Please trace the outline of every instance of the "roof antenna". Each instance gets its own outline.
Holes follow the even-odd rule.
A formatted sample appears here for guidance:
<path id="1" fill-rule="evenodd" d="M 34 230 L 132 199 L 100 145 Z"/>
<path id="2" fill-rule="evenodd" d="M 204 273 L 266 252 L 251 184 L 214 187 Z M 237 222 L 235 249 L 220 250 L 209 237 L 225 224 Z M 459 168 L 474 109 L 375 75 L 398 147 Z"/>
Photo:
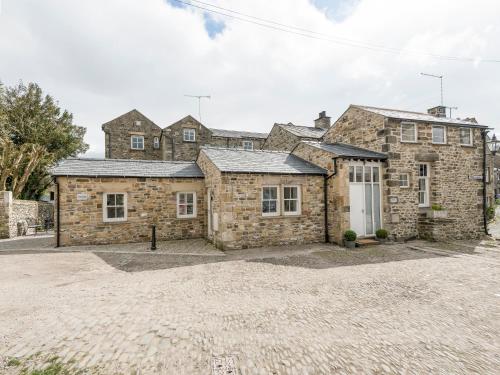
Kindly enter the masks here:
<path id="1" fill-rule="evenodd" d="M 200 123 L 202 122 L 201 115 L 201 99 L 204 98 L 211 99 L 211 96 L 209 95 L 187 95 L 186 93 L 185 97 L 197 98 L 198 100 L 198 105 L 199 119 Z"/>
<path id="2" fill-rule="evenodd" d="M 443 75 L 437 75 L 424 73 L 420 73 L 421 75 L 426 76 L 427 76 L 440 79 L 441 97 L 441 106 L 444 106 L 443 93 Z"/>

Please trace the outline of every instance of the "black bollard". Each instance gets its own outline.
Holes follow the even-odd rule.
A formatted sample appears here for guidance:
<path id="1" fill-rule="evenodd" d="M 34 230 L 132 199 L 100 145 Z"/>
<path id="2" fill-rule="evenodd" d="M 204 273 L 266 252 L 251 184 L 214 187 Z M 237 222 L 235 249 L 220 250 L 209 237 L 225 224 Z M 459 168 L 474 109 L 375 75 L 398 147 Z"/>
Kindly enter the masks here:
<path id="1" fill-rule="evenodd" d="M 157 250 L 156 249 L 156 225 L 152 225 L 152 234 L 151 247 L 151 251 Z"/>

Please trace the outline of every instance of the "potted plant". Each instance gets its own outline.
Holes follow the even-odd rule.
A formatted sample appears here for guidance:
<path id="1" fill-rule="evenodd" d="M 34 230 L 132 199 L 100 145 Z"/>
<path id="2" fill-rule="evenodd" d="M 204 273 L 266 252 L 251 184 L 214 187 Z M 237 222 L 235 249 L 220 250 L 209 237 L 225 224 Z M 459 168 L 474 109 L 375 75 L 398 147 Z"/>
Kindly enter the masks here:
<path id="1" fill-rule="evenodd" d="M 448 216 L 448 212 L 439 204 L 434 204 L 431 206 L 431 210 L 427 211 L 427 217 L 430 218 L 438 219 L 447 218 Z"/>
<path id="2" fill-rule="evenodd" d="M 345 247 L 350 248 L 355 248 L 356 244 L 356 240 L 357 236 L 356 232 L 350 229 L 344 232 L 344 243 Z"/>
<path id="3" fill-rule="evenodd" d="M 381 228 L 377 230 L 375 234 L 376 234 L 376 240 L 378 240 L 380 242 L 386 242 L 389 233 L 388 232 L 386 229 Z"/>

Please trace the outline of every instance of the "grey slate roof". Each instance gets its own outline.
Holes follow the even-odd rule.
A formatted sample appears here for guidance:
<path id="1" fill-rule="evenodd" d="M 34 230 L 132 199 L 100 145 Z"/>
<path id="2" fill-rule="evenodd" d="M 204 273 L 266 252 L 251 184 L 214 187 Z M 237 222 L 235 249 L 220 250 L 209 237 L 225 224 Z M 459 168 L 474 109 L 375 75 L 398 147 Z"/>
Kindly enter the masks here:
<path id="1" fill-rule="evenodd" d="M 205 176 L 197 165 L 193 162 L 152 161 L 142 160 L 109 159 L 79 158 L 71 158 L 61 161 L 58 165 L 52 169 L 51 174 L 54 176 L 84 176 L 95 177 L 99 176 L 114 177 L 167 177 L 172 178 L 177 177 L 182 178 L 186 177 L 201 178 Z"/>
<path id="2" fill-rule="evenodd" d="M 229 149 L 210 147 L 202 147 L 202 151 L 214 164 L 221 172 L 251 173 L 288 174 L 304 174 L 321 175 L 326 173 L 325 170 L 298 157 L 287 152 L 256 150 Z"/>
<path id="3" fill-rule="evenodd" d="M 313 127 L 301 126 L 292 124 L 292 123 L 286 124 L 275 124 L 297 136 L 304 138 L 308 138 L 319 139 L 325 134 L 326 130 Z"/>
<path id="4" fill-rule="evenodd" d="M 222 129 L 215 129 L 211 128 L 212 135 L 218 137 L 241 138 L 259 138 L 263 139 L 267 138 L 268 134 L 266 133 L 251 132 L 245 131 L 228 130 Z"/>
<path id="5" fill-rule="evenodd" d="M 387 159 L 387 155 L 351 145 L 342 143 L 327 143 L 308 141 L 304 141 L 302 142 L 320 149 L 337 155 L 341 157 L 348 158 L 364 159 L 377 160 L 383 160 Z"/>
<path id="6" fill-rule="evenodd" d="M 468 121 L 450 118 L 438 117 L 425 113 L 408 111 L 382 108 L 366 106 L 356 105 L 350 105 L 353 107 L 365 110 L 370 112 L 375 113 L 382 115 L 386 117 L 405 120 L 422 121 L 434 123 L 440 123 L 458 125 L 466 125 L 472 127 L 486 127 L 483 125 L 481 125 Z"/>

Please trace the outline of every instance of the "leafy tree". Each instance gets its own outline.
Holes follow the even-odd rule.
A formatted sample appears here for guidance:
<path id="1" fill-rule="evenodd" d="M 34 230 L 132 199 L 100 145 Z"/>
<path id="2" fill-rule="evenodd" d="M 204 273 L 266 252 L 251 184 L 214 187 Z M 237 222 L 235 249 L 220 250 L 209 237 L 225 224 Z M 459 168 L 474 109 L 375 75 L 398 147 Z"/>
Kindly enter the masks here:
<path id="1" fill-rule="evenodd" d="M 82 153 L 88 149 L 88 145 L 84 142 L 85 128 L 73 124 L 73 115 L 65 110 L 61 110 L 56 101 L 49 95 L 44 95 L 40 87 L 34 83 L 30 83 L 26 86 L 22 82 L 15 86 L 5 88 L 0 85 L 0 190 L 12 190 L 15 197 L 21 197 L 27 199 L 35 199 L 39 197 L 50 183 L 49 168 L 62 159 Z"/>

